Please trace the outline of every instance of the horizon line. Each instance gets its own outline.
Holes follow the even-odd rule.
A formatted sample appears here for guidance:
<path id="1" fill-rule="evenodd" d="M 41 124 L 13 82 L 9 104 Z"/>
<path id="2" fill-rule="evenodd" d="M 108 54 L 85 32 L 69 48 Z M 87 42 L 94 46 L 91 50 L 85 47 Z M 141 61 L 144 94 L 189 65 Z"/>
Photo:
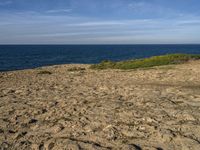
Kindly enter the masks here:
<path id="1" fill-rule="evenodd" d="M 113 43 L 105 44 L 107 43 L 93 44 L 85 44 L 81 43 L 75 44 L 59 44 L 53 43 L 55 44 L 41 43 L 43 44 L 35 43 L 26 43 L 28 44 L 21 43 L 23 44 L 19 43 L 15 44 L 16 43 L 2 44 L 0 43 L 1 46 L 7 46 L 12 45 L 10 46 L 15 45 L 13 46 L 18 45 L 200 45 L 200 43 L 132 43 L 124 44 L 126 43 L 122 44 L 124 43 L 116 44 L 118 43 Z"/>

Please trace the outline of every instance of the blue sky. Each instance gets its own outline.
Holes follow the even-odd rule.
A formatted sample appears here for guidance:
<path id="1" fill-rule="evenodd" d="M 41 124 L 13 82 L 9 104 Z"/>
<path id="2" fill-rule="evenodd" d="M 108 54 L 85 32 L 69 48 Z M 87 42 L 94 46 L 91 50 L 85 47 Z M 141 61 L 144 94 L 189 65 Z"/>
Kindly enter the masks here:
<path id="1" fill-rule="evenodd" d="M 200 43 L 200 0 L 33 0 L 0 0 L 0 44 L 150 44 L 155 43 L 160 44 L 173 43 Z"/>

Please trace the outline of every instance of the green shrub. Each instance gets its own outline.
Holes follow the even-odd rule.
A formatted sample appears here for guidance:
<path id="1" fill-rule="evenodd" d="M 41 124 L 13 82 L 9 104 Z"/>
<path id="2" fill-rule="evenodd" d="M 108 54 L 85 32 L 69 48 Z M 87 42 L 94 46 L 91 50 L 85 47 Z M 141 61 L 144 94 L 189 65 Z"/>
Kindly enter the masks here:
<path id="1" fill-rule="evenodd" d="M 166 54 L 168 55 L 154 56 L 149 58 L 139 59 L 124 61 L 117 62 L 107 61 L 102 61 L 101 63 L 92 65 L 91 66 L 90 68 L 95 69 L 131 69 L 144 68 L 158 66 L 164 65 L 177 64 L 184 63 L 190 60 L 195 60 L 200 59 L 200 55 L 182 54 Z"/>

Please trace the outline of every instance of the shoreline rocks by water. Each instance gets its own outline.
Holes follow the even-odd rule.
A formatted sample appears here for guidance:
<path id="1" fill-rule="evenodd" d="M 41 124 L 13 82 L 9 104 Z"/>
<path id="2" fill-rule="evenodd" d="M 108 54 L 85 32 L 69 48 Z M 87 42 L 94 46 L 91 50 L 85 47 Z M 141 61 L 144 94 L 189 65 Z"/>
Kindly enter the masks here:
<path id="1" fill-rule="evenodd" d="M 199 150 L 200 148 L 200 61 L 193 61 L 180 65 L 156 67 L 152 69 L 128 70 L 93 70 L 89 69 L 89 65 L 60 65 L 19 71 L 5 72 L 0 73 L 0 145 L 1 149 L 40 149 L 51 149 L 55 150 L 60 149 L 68 149 L 73 150 L 89 149 L 101 150 L 112 149 L 137 150 Z"/>

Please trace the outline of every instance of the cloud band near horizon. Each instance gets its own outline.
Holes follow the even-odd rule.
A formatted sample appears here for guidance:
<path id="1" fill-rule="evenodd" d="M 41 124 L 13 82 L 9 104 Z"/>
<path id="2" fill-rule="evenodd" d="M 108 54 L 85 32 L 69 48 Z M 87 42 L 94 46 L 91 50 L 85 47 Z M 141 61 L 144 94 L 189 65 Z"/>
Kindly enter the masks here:
<path id="1" fill-rule="evenodd" d="M 189 2 L 185 0 L 171 0 L 167 2 L 163 0 L 152 0 L 151 2 L 146 0 L 111 0 L 108 2 L 105 0 L 100 1 L 94 0 L 77 0 L 76 2 L 71 0 L 62 0 L 49 2 L 46 0 L 26 3 L 28 2 L 24 0 L 19 1 L 15 0 L 3 0 L 0 4 L 0 44 L 82 44 L 130 44 L 173 43 L 200 43 L 200 15 L 200 11 L 196 9 L 196 1 L 200 4 L 197 0 L 192 0 Z M 190 8 L 186 7 L 190 4 Z"/>

